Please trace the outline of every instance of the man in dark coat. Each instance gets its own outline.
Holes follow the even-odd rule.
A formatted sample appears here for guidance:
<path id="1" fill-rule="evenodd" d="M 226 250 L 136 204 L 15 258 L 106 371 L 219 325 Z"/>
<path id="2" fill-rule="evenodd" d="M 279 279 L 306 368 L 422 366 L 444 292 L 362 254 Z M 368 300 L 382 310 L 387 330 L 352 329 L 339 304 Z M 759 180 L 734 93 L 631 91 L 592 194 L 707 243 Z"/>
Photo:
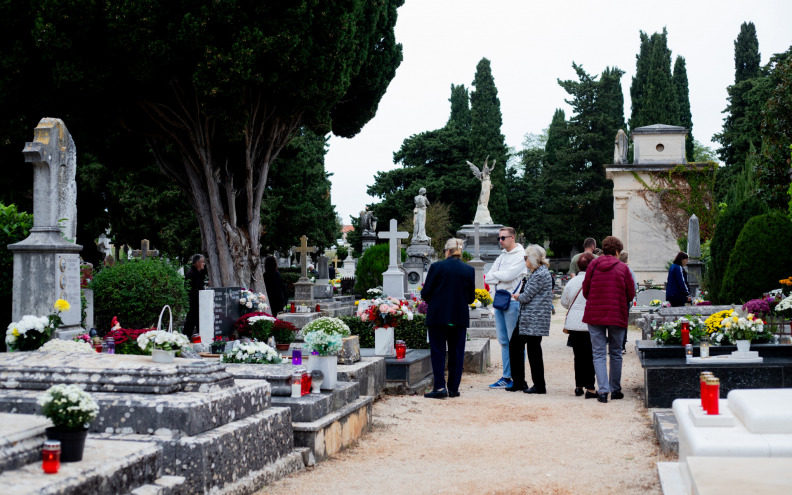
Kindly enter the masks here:
<path id="1" fill-rule="evenodd" d="M 453 238 L 446 242 L 445 251 L 446 260 L 431 264 L 421 295 L 422 299 L 428 303 L 427 318 L 434 382 L 433 390 L 424 396 L 428 398 L 458 397 L 463 368 L 466 333 L 469 323 L 469 305 L 475 301 L 475 284 L 474 269 L 461 260 L 463 241 Z M 446 344 L 448 349 L 448 388 L 446 391 L 445 368 Z"/>

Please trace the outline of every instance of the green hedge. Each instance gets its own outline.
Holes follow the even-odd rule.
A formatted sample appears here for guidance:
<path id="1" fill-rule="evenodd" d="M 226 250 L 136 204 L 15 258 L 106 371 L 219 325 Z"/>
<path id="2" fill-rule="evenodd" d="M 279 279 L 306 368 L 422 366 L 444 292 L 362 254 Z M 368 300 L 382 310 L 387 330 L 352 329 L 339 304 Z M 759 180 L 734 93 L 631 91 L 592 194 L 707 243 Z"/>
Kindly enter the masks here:
<path id="1" fill-rule="evenodd" d="M 121 262 L 113 266 L 104 267 L 95 276 L 90 285 L 94 291 L 95 317 L 96 327 L 103 335 L 110 327 L 112 317 L 116 315 L 124 328 L 139 329 L 148 328 L 156 323 L 163 306 L 170 305 L 174 320 L 174 330 L 178 329 L 178 322 L 182 319 L 188 308 L 188 297 L 184 278 L 176 271 L 178 267 L 158 258 L 143 260 L 132 260 Z M 167 320 L 162 325 L 167 329 Z M 163 318 L 167 318 L 167 311 Z"/>
<path id="2" fill-rule="evenodd" d="M 281 271 L 281 277 L 283 285 L 286 295 L 287 299 L 293 299 L 295 294 L 295 288 L 294 284 L 298 281 L 301 276 L 299 270 L 295 273 L 296 272 L 289 270 L 291 271 Z"/>
<path id="3" fill-rule="evenodd" d="M 754 198 L 750 198 L 739 203 L 729 206 L 719 218 L 710 243 L 710 253 L 711 261 L 709 265 L 710 270 L 706 274 L 706 283 L 710 300 L 716 303 L 730 303 L 722 295 L 722 287 L 731 254 L 740 233 L 745 225 L 752 217 L 766 213 L 767 209 L 765 205 Z"/>
<path id="4" fill-rule="evenodd" d="M 19 212 L 14 204 L 6 206 L 0 202 L 0 322 L 6 326 L 11 320 L 13 272 L 13 255 L 6 246 L 23 240 L 29 235 L 29 230 L 33 224 L 33 215 L 25 212 Z"/>
<path id="5" fill-rule="evenodd" d="M 412 321 L 402 320 L 395 329 L 394 334 L 396 340 L 404 340 L 408 349 L 428 349 L 426 319 L 425 315 L 415 315 Z M 374 348 L 374 328 L 372 323 L 368 322 L 362 322 L 358 317 L 350 316 L 345 316 L 340 319 L 348 325 L 352 334 L 360 336 L 360 348 Z"/>
<path id="6" fill-rule="evenodd" d="M 389 244 L 384 243 L 382 244 L 377 244 L 366 249 L 356 266 L 355 277 L 354 293 L 360 297 L 365 297 L 368 289 L 375 288 L 383 285 L 383 273 L 388 269 L 389 261 Z M 402 263 L 407 259 L 406 250 L 402 249 L 401 253 Z"/>
<path id="7" fill-rule="evenodd" d="M 741 304 L 751 299 L 758 298 L 765 292 L 779 287 L 779 280 L 792 274 L 792 258 L 789 254 L 792 243 L 792 223 L 781 211 L 773 211 L 767 214 L 756 216 L 750 219 L 740 233 L 729 260 L 720 294 L 720 301 L 731 304 Z"/>

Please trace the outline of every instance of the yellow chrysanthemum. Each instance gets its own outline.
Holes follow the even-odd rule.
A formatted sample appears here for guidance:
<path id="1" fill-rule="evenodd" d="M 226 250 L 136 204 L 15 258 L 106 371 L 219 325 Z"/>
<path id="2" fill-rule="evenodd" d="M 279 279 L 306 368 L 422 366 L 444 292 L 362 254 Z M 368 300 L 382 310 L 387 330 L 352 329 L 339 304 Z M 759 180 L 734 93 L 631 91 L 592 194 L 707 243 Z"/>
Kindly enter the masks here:
<path id="1" fill-rule="evenodd" d="M 14 328 L 12 332 L 12 335 L 16 337 L 18 337 L 20 334 L 17 328 Z"/>
<path id="2" fill-rule="evenodd" d="M 355 306 L 358 306 L 360 302 L 361 301 L 357 300 L 355 302 Z"/>
<path id="3" fill-rule="evenodd" d="M 70 310 L 70 305 L 67 301 L 62 299 L 58 299 L 55 303 L 54 306 L 57 311 L 66 311 Z"/>

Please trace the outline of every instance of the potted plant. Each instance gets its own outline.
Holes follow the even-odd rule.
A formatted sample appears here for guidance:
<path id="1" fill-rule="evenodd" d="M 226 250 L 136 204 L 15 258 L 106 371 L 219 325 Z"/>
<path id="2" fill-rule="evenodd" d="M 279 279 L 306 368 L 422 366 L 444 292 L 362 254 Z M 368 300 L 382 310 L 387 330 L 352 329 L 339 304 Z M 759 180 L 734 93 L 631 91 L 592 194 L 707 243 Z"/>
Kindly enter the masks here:
<path id="1" fill-rule="evenodd" d="M 222 355 L 222 362 L 227 363 L 266 364 L 279 364 L 281 359 L 278 353 L 268 345 L 262 342 L 245 342 L 240 344 L 231 352 Z"/>
<path id="2" fill-rule="evenodd" d="M 312 369 L 322 371 L 325 378 L 321 388 L 328 389 L 334 388 L 337 378 L 337 354 L 341 349 L 343 345 L 342 339 L 350 335 L 349 327 L 341 319 L 330 317 L 321 317 L 307 324 L 302 331 L 306 347 L 317 354 L 311 356 L 310 361 L 314 363 L 310 365 Z"/>
<path id="3" fill-rule="evenodd" d="M 272 330 L 276 343 L 276 348 L 279 350 L 288 350 L 291 344 L 295 339 L 298 331 L 297 327 L 290 322 L 276 319 L 273 325 Z"/>
<path id="4" fill-rule="evenodd" d="M 51 420 L 54 426 L 46 429 L 47 438 L 51 440 L 59 440 L 61 444 L 61 462 L 74 462 L 82 460 L 87 431 L 90 424 L 96 417 L 99 411 L 98 405 L 91 396 L 76 385 L 59 384 L 51 387 L 37 399 L 44 415 Z"/>
<path id="5" fill-rule="evenodd" d="M 394 329 L 402 319 L 412 320 L 413 312 L 409 301 L 389 297 L 374 299 L 363 304 L 359 304 L 356 314 L 363 322 L 370 322 L 374 325 L 375 343 L 375 355 L 395 357 L 395 350 Z"/>
<path id="6" fill-rule="evenodd" d="M 166 363 L 173 362 L 176 355 L 180 353 L 182 349 L 190 345 L 189 339 L 184 335 L 180 333 L 176 333 L 163 330 L 154 330 L 141 334 L 137 339 L 138 346 L 143 350 L 151 354 L 153 362 Z"/>
<path id="7" fill-rule="evenodd" d="M 264 314 L 249 317 L 247 321 L 251 337 L 260 342 L 266 342 L 273 334 L 273 325 L 276 320 L 274 317 Z"/>
<path id="8" fill-rule="evenodd" d="M 750 349 L 750 342 L 758 337 L 759 334 L 764 332 L 764 324 L 761 319 L 755 318 L 753 314 L 748 314 L 747 317 L 741 317 L 734 315 L 724 318 L 721 322 L 724 332 L 729 339 L 735 343 L 739 352 L 748 352 Z"/>

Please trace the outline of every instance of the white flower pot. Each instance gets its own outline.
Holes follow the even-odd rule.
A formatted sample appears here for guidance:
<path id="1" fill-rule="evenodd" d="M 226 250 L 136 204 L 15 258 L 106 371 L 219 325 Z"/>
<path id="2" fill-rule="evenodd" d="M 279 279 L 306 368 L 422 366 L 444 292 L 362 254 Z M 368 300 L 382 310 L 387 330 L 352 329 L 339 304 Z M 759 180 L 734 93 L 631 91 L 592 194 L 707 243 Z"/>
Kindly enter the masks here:
<path id="1" fill-rule="evenodd" d="M 172 350 L 152 349 L 152 361 L 159 363 L 170 363 L 174 362 L 176 351 Z"/>
<path id="2" fill-rule="evenodd" d="M 394 331 L 393 327 L 380 327 L 374 329 L 375 333 L 375 355 L 379 356 L 396 357 L 395 348 Z"/>
<path id="3" fill-rule="evenodd" d="M 332 389 L 335 387 L 337 380 L 337 356 L 333 355 L 329 356 L 318 356 L 312 355 L 308 361 L 314 361 L 314 363 L 311 370 L 317 370 L 322 372 L 324 376 L 324 380 L 321 384 L 321 389 Z"/>
<path id="4" fill-rule="evenodd" d="M 748 352 L 750 351 L 750 347 L 751 341 L 749 340 L 736 340 L 736 344 L 738 352 Z"/>

